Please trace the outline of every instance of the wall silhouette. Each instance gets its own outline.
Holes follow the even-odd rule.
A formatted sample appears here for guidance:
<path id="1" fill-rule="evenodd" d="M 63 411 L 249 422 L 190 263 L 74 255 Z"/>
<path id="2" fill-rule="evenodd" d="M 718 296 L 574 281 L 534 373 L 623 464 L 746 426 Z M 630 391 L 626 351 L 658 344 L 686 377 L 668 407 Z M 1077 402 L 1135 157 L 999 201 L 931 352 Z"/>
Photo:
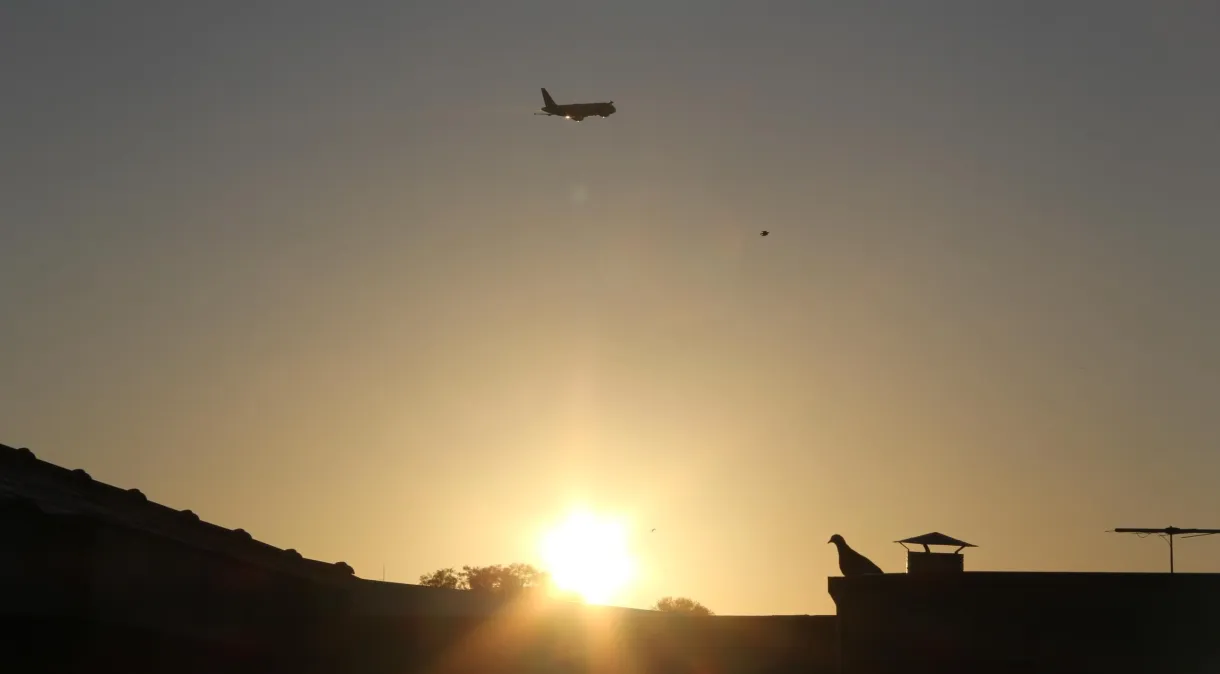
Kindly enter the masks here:
<path id="1" fill-rule="evenodd" d="M 342 673 L 583 671 L 706 672 L 751 674 L 777 671 L 834 672 L 835 638 L 833 617 L 694 617 L 537 599 L 506 601 L 475 592 L 375 582 L 356 578 L 347 565 L 322 563 L 254 540 L 250 535 L 203 522 L 192 514 L 150 502 L 141 494 L 96 482 L 81 471 L 71 471 L 37 460 L 31 452 L 0 446 L 0 621 L 5 670 L 29 672 L 329 672 Z"/>
<path id="2" fill-rule="evenodd" d="M 512 608 L 491 616 L 456 616 L 352 617 L 341 640 L 351 650 L 351 670 L 371 674 L 411 671 L 449 672 L 654 672 L 658 674 L 800 672 L 837 672 L 834 618 L 826 616 L 698 617 L 663 615 L 641 611 L 539 605 L 534 607 Z"/>

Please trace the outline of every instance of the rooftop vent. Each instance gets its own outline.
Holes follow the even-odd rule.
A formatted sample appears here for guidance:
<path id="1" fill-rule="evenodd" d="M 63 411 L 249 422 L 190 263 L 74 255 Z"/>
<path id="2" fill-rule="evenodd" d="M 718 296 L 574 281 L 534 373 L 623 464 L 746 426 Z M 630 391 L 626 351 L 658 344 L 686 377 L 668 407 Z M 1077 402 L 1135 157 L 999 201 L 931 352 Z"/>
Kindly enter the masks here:
<path id="1" fill-rule="evenodd" d="M 978 546 L 950 537 L 938 531 L 897 541 L 907 550 L 907 574 L 918 574 L 960 573 L 964 571 L 963 558 L 961 551 L 965 548 Z M 933 552 L 929 546 L 948 546 L 958 548 L 952 552 Z M 907 545 L 921 545 L 923 550 L 913 550 Z"/>

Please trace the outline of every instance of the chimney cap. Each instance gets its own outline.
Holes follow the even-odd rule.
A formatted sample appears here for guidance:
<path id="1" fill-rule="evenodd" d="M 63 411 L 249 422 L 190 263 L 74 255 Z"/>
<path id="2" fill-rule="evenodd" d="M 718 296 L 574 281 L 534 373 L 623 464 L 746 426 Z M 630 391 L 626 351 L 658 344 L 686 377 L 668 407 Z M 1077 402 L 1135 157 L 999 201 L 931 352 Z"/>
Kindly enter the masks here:
<path id="1" fill-rule="evenodd" d="M 906 544 L 920 545 L 924 546 L 925 551 L 928 551 L 928 546 L 933 545 L 954 546 L 958 548 L 958 552 L 967 547 L 977 547 L 977 546 L 964 541 L 959 540 L 938 532 L 933 532 L 901 540 L 894 542 L 902 544 L 905 549 Z"/>

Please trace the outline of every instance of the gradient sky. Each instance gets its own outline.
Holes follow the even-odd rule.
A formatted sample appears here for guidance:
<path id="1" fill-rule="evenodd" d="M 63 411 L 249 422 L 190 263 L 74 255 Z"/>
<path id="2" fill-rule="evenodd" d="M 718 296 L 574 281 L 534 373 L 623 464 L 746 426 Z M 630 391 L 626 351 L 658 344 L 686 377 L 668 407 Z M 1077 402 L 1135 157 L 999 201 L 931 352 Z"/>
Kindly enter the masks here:
<path id="1" fill-rule="evenodd" d="M 620 603 L 644 607 L 663 594 L 691 595 L 721 613 L 833 613 L 825 578 L 838 573 L 829 535 L 837 532 L 890 572 L 905 568 L 897 539 L 937 529 L 982 546 L 966 554 L 969 569 L 1162 571 L 1166 545 L 1103 532 L 1115 526 L 1220 526 L 1220 86 L 1220 4 L 1205 2 L 765 2 L 579 2 L 37 1 L 0 4 L 0 440 L 284 547 L 403 582 L 440 566 L 536 561 L 539 531 L 578 504 L 632 518 L 642 575 Z M 615 100 L 617 115 L 578 123 L 533 116 L 545 85 L 560 102 Z M 1178 569 L 1220 572 L 1220 537 L 1181 543 Z"/>

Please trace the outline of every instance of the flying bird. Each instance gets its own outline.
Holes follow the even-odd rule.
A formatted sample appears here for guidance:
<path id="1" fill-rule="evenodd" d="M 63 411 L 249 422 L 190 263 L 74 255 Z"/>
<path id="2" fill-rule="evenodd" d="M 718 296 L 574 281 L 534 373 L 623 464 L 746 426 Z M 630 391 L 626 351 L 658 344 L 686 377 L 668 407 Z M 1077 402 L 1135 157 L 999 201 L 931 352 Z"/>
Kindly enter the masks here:
<path id="1" fill-rule="evenodd" d="M 764 230 L 760 232 L 760 236 L 765 237 L 769 235 L 769 231 L 765 230 Z"/>
<path id="2" fill-rule="evenodd" d="M 828 543 L 834 543 L 838 551 L 839 567 L 844 577 L 852 577 L 884 573 L 876 564 L 850 547 L 841 535 L 835 534 L 829 539 Z"/>

